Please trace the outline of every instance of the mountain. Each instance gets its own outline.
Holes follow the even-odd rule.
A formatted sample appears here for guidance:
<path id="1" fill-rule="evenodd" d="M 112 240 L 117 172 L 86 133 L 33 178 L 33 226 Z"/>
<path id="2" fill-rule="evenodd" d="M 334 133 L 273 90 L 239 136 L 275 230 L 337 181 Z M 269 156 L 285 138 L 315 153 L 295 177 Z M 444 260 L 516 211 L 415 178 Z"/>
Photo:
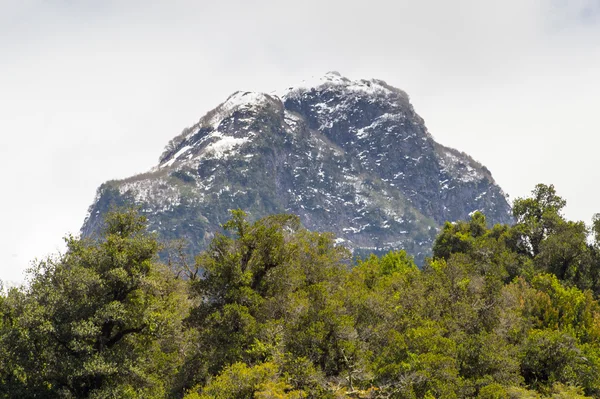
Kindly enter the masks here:
<path id="1" fill-rule="evenodd" d="M 91 236 L 98 231 L 104 213 L 114 205 L 137 204 L 148 217 L 150 226 L 163 239 L 183 238 L 190 243 L 190 251 L 196 253 L 206 247 L 219 225 L 228 219 L 230 209 L 242 208 L 254 219 L 270 213 L 296 213 L 308 229 L 334 232 L 340 242 L 359 253 L 404 248 L 421 262 L 427 254 L 439 226 L 448 220 L 466 219 L 473 211 L 480 210 L 494 223 L 511 223 L 510 207 L 500 187 L 496 185 L 489 170 L 464 153 L 437 143 L 427 130 L 423 120 L 414 110 L 406 93 L 379 80 L 351 80 L 332 71 L 314 82 L 290 88 L 277 95 L 251 92 L 237 92 L 169 142 L 155 167 L 146 173 L 122 180 L 105 182 L 99 189 L 82 228 L 82 236 Z"/>

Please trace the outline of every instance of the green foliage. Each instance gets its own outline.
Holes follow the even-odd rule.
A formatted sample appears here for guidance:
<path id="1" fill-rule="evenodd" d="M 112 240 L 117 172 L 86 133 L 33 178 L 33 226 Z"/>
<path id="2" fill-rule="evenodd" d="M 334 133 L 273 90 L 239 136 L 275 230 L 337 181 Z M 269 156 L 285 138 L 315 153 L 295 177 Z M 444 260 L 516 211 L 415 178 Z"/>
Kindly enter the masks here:
<path id="1" fill-rule="evenodd" d="M 548 386 L 558 382 L 573 385 L 581 385 L 591 391 L 600 386 L 600 371 L 596 353 L 590 353 L 591 357 L 586 355 L 586 350 L 569 334 L 554 330 L 532 330 L 525 343 L 522 363 L 521 367 L 525 382 L 536 388 L 543 386 Z"/>
<path id="2" fill-rule="evenodd" d="M 349 255 L 345 249 L 334 245 L 331 235 L 311 233 L 301 228 L 297 217 L 286 215 L 271 216 L 250 224 L 242 211 L 233 211 L 231 220 L 222 226 L 228 234 L 217 234 L 208 251 L 196 258 L 197 268 L 204 270 L 203 279 L 192 281 L 192 288 L 197 304 L 187 322 L 198 332 L 197 351 L 192 362 L 197 362 L 196 370 L 205 370 L 182 378 L 184 387 L 193 382 L 207 381 L 210 376 L 218 374 L 227 365 L 235 363 L 278 360 L 285 373 L 287 363 L 283 359 L 290 354 L 297 358 L 310 359 L 311 364 L 316 364 L 323 375 L 337 375 L 348 373 L 360 355 L 360 347 L 355 341 L 354 322 L 338 297 L 342 292 L 342 284 L 347 273 L 347 262 Z M 305 388 L 296 384 L 295 388 Z"/>
<path id="3" fill-rule="evenodd" d="M 492 383 L 494 384 L 487 385 L 481 389 L 476 399 L 508 399 L 509 397 L 507 392 L 505 388 L 501 385 L 497 383 Z"/>
<path id="4" fill-rule="evenodd" d="M 111 213 L 107 219 L 105 233 L 101 242 L 91 242 L 71 237 L 67 239 L 67 252 L 61 257 L 41 262 L 31 270 L 28 289 L 11 291 L 4 301 L 7 327 L 3 330 L 1 347 L 7 354 L 9 365 L 3 370 L 8 382 L 0 390 L 8 396 L 35 397 L 163 397 L 180 358 L 181 323 L 187 312 L 185 287 L 154 261 L 160 246 L 155 239 L 144 232 L 144 221 L 132 211 L 123 213 Z"/>
<path id="5" fill-rule="evenodd" d="M 302 391 L 297 391 L 291 390 L 291 386 L 279 377 L 279 371 L 277 366 L 273 363 L 264 363 L 249 367 L 245 364 L 241 363 L 235 363 L 226 368 L 215 378 L 203 387 L 196 387 L 202 393 L 192 392 L 183 397 L 186 399 L 228 399 L 232 398 L 241 399 L 299 399 L 306 397 Z"/>
<path id="6" fill-rule="evenodd" d="M 565 220 L 561 213 L 566 203 L 563 199 L 556 194 L 554 187 L 540 184 L 535 187 L 530 198 L 519 198 L 514 201 L 513 213 L 517 222 L 514 226 L 495 226 L 491 229 L 485 228 L 485 218 L 477 211 L 468 222 L 446 223 L 442 231 L 435 241 L 433 248 L 434 258 L 448 259 L 455 254 L 465 254 L 480 266 L 493 264 L 498 273 L 505 275 L 504 281 L 508 282 L 518 276 L 531 277 L 538 272 L 546 272 L 554 274 L 560 279 L 574 285 L 583 290 L 592 289 L 596 294 L 600 294 L 600 269 L 598 244 L 590 245 L 588 241 L 589 230 L 584 223 Z M 595 218 L 591 231 L 599 231 L 600 222 Z"/>
<path id="7" fill-rule="evenodd" d="M 540 253 L 540 243 L 560 224 L 564 221 L 560 213 L 566 204 L 566 201 L 557 195 L 553 185 L 547 186 L 539 183 L 532 192 L 532 197 L 515 199 L 513 206 L 513 214 L 517 222 L 518 227 L 523 236 L 523 240 L 520 244 L 523 251 L 529 252 L 534 256 Z"/>
<path id="8" fill-rule="evenodd" d="M 236 210 L 193 264 L 186 263 L 175 272 L 155 262 L 161 246 L 145 230 L 144 220 L 132 212 L 110 214 L 102 240 L 95 242 L 69 238 L 67 253 L 39 264 L 32 270 L 28 288 L 12 289 L 0 296 L 0 397 L 231 398 L 278 398 L 523 399 L 600 398 L 600 305 L 598 301 L 599 241 L 588 241 L 588 233 L 600 231 L 597 217 L 591 231 L 582 223 L 565 220 L 560 213 L 565 204 L 551 186 L 538 185 L 531 198 L 515 200 L 515 226 L 487 226 L 485 216 L 476 211 L 469 220 L 446 224 L 434 243 L 433 256 L 420 270 L 404 250 L 371 256 L 352 265 L 348 251 L 337 245 L 330 234 L 307 232 L 294 215 L 273 215 L 251 223 L 244 212 Z"/>

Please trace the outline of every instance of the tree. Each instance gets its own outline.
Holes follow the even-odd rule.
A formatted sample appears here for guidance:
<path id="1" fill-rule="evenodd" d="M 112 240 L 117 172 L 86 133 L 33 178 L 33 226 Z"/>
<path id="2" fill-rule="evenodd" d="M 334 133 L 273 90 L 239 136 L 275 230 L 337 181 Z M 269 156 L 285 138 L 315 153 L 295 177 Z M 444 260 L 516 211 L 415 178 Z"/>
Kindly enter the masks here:
<path id="1" fill-rule="evenodd" d="M 513 214 L 516 220 L 516 227 L 521 235 L 521 241 L 518 248 L 532 256 L 536 256 L 540 251 L 540 244 L 546 237 L 554 231 L 556 227 L 564 221 L 561 212 L 567 202 L 557 195 L 553 185 L 538 184 L 532 192 L 532 197 L 526 198 L 518 198 L 514 201 L 513 208 Z"/>
<path id="2" fill-rule="evenodd" d="M 290 385 L 281 377 L 279 370 L 276 364 L 272 363 L 263 363 L 249 368 L 245 363 L 235 363 L 225 369 L 215 378 L 203 387 L 197 387 L 184 397 L 184 399 L 214 399 L 212 398 L 225 399 L 233 398 L 240 399 L 300 399 L 306 397 L 305 393 L 301 391 L 292 390 Z"/>
<path id="3" fill-rule="evenodd" d="M 231 220 L 223 225 L 224 232 L 216 235 L 207 251 L 196 258 L 196 267 L 203 272 L 203 278 L 193 281 L 192 286 L 197 302 L 187 323 L 198 332 L 196 355 L 188 358 L 190 374 L 181 377 L 183 389 L 190 388 L 190 383 L 199 387 L 235 363 L 252 364 L 275 361 L 284 373 L 293 362 L 287 362 L 286 358 L 307 359 L 318 375 L 336 376 L 356 370 L 360 362 L 360 349 L 356 344 L 353 319 L 344 308 L 341 294 L 350 256 L 345 248 L 336 246 L 330 234 L 311 233 L 301 227 L 298 217 L 290 215 L 272 215 L 252 223 L 248 222 L 246 214 L 241 211 L 233 211 Z M 293 388 L 302 390 L 315 388 L 294 385 Z"/>
<path id="4" fill-rule="evenodd" d="M 9 356 L 14 384 L 5 389 L 7 397 L 26 396 L 81 398 L 96 397 L 150 398 L 164 396 L 179 361 L 182 339 L 182 321 L 188 310 L 185 286 L 168 271 L 156 262 L 160 246 L 154 236 L 145 232 L 145 218 L 131 210 L 122 212 L 111 212 L 107 217 L 103 236 L 97 242 L 71 237 L 67 238 L 67 250 L 64 255 L 39 263 L 30 272 L 29 288 L 11 294 L 8 299 L 11 325 L 10 333 L 2 336 L 5 345 L 9 343 L 14 346 Z"/>
<path id="5" fill-rule="evenodd" d="M 553 330 L 546 329 L 542 330 L 532 330 L 525 344 L 521 368 L 525 382 L 534 388 L 551 387 L 555 382 L 584 387 L 591 391 L 597 391 L 599 384 L 599 372 L 597 360 L 592 352 L 588 352 L 584 346 L 579 345 L 569 333 Z"/>

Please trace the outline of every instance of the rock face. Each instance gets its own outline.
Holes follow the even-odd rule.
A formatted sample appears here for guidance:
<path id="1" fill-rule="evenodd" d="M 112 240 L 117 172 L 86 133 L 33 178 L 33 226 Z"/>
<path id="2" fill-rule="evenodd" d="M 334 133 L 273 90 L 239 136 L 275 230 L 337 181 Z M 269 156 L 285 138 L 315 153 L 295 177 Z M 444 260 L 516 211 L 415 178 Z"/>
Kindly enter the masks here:
<path id="1" fill-rule="evenodd" d="M 238 91 L 169 143 L 160 158 L 158 165 L 147 173 L 118 181 L 109 181 L 101 186 L 82 228 L 82 236 L 91 236 L 99 229 L 103 214 L 113 205 L 137 204 L 148 217 L 151 229 L 164 239 L 183 238 L 191 244 L 190 251 L 195 253 L 205 248 L 219 225 L 228 219 L 230 209 L 242 208 L 254 219 L 268 214 L 284 212 L 298 214 L 307 229 L 334 232 L 340 242 L 359 253 L 405 249 L 420 262 L 427 255 L 438 228 L 444 221 L 468 218 L 470 213 L 480 209 L 492 223 L 511 223 L 510 208 L 502 191 L 495 183 L 489 171 L 466 154 L 438 144 L 427 131 L 423 119 L 416 114 L 406 93 L 379 80 L 352 81 L 332 71 L 312 84 L 288 89 L 279 95 Z"/>

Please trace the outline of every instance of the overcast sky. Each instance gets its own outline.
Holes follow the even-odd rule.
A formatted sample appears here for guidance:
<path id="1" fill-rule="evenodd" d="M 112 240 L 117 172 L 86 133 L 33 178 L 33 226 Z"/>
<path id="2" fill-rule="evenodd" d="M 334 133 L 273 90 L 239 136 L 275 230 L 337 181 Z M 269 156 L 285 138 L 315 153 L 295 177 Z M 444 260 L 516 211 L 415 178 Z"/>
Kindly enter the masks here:
<path id="1" fill-rule="evenodd" d="M 487 166 L 511 198 L 528 195 L 537 182 L 552 183 L 568 202 L 567 217 L 590 222 L 593 213 L 600 212 L 600 169 L 597 164 L 600 141 L 600 0 L 425 0 L 353 1 L 302 0 L 223 1 L 143 0 L 0 0 L 0 170 L 1 176 L 0 279 L 18 281 L 32 260 L 61 250 L 63 235 L 78 232 L 99 185 L 106 180 L 126 177 L 153 167 L 167 142 L 235 90 L 271 91 L 335 70 L 350 78 L 379 78 L 405 90 L 437 141 L 466 152 Z"/>

